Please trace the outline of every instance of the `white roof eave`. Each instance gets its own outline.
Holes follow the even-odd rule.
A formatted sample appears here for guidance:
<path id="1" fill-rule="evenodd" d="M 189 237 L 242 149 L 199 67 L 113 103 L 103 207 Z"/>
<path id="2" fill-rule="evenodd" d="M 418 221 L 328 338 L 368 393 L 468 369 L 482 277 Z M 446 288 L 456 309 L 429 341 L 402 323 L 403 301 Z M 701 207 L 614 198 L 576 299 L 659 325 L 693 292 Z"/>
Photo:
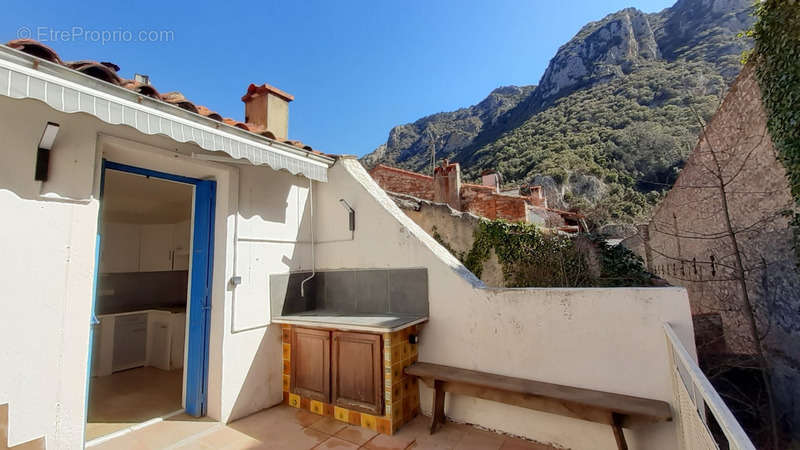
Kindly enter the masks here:
<path id="1" fill-rule="evenodd" d="M 128 125 L 147 135 L 163 134 L 179 142 L 193 142 L 205 150 L 224 152 L 236 159 L 246 159 L 255 165 L 266 164 L 276 170 L 284 170 L 321 182 L 327 181 L 327 169 L 335 162 L 332 158 L 288 145 L 205 117 L 113 84 L 102 81 L 60 65 L 28 55 L 0 44 L 0 95 L 20 99 L 28 98 L 40 100 L 58 111 L 69 113 L 81 112 L 90 114 L 107 123 Z"/>

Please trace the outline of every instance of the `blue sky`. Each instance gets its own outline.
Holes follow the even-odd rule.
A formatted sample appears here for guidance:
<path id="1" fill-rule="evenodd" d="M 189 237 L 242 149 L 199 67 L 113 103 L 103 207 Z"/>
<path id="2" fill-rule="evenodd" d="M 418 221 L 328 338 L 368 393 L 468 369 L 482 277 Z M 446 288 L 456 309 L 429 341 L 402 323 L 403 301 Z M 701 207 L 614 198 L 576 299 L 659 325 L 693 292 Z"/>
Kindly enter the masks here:
<path id="1" fill-rule="evenodd" d="M 290 107 L 290 138 L 299 139 L 325 152 L 363 155 L 386 141 L 390 128 L 430 114 L 476 104 L 497 86 L 535 84 L 560 45 L 566 42 L 586 23 L 630 5 L 651 13 L 672 5 L 674 0 L 577 0 L 559 2 L 538 0 L 356 1 L 213 2 L 206 5 L 194 1 L 152 2 L 142 1 L 123 6 L 120 2 L 39 1 L 35 2 L 7 2 L 0 20 L 2 43 L 26 33 L 43 38 L 66 60 L 90 59 L 113 62 L 121 67 L 121 75 L 130 79 L 135 72 L 148 74 L 160 93 L 179 90 L 190 100 L 242 121 L 245 111 L 240 99 L 250 82 L 267 82 L 296 96 Z M 102 30 L 122 37 L 122 32 L 168 31 L 172 38 L 154 42 L 100 42 Z M 64 31 L 69 35 L 62 39 L 52 34 Z"/>

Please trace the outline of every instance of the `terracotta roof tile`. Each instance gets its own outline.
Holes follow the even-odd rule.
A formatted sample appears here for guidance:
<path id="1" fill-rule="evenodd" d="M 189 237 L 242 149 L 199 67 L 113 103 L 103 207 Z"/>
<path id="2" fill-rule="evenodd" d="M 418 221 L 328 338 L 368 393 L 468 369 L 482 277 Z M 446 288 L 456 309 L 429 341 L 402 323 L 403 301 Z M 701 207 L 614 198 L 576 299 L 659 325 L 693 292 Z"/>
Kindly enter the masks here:
<path id="1" fill-rule="evenodd" d="M 210 118 L 214 120 L 222 122 L 223 119 L 221 115 L 213 111 L 212 111 L 206 107 L 201 105 L 196 105 L 199 114 L 206 117 Z"/>
<path id="2" fill-rule="evenodd" d="M 112 68 L 106 65 L 92 61 L 79 61 L 75 62 L 67 62 L 63 64 L 68 67 L 77 71 L 101 80 L 117 85 L 121 85 L 122 79 L 118 76 L 116 71 Z"/>
<path id="3" fill-rule="evenodd" d="M 138 82 L 134 80 L 122 80 L 120 84 L 123 87 L 149 97 L 161 100 L 163 98 L 154 87 Z"/>
<path id="4" fill-rule="evenodd" d="M 81 60 L 77 61 L 71 61 L 63 62 L 62 64 L 68 67 L 73 69 L 77 69 L 84 66 L 91 65 L 99 64 L 106 67 L 114 72 L 119 72 L 120 68 L 117 64 L 110 62 L 100 62 L 88 60 Z"/>
<path id="5" fill-rule="evenodd" d="M 277 141 L 318 154 L 333 157 L 339 156 L 317 151 L 297 140 L 279 139 L 272 133 L 255 124 L 241 122 L 231 118 L 224 118 L 219 114 L 202 105 L 198 105 L 186 99 L 182 93 L 175 91 L 161 95 L 154 86 L 140 83 L 134 80 L 123 79 L 118 74 L 119 66 L 110 62 L 101 62 L 86 60 L 64 62 L 53 49 L 37 41 L 29 39 L 18 39 L 7 42 L 6 46 L 25 53 L 69 68 L 85 74 L 97 79 L 111 83 L 152 98 L 163 101 L 183 109 L 244 130 L 258 134 L 269 139 Z M 241 98 L 246 101 L 253 96 L 271 93 L 289 101 L 294 101 L 294 96 L 267 84 L 260 85 L 250 84 L 246 95 Z"/>
<path id="6" fill-rule="evenodd" d="M 46 60 L 58 64 L 63 64 L 57 53 L 49 47 L 37 41 L 29 39 L 19 39 L 10 41 L 6 45 L 9 47 Z"/>
<path id="7" fill-rule="evenodd" d="M 240 128 L 247 131 L 252 131 L 249 125 L 245 123 L 237 121 L 231 118 L 223 118 L 222 122 L 229 125 Z"/>
<path id="8" fill-rule="evenodd" d="M 197 107 L 191 102 L 186 99 L 182 93 L 175 91 L 164 94 L 161 95 L 161 99 L 166 102 L 177 106 L 181 108 L 194 113 L 198 113 Z"/>

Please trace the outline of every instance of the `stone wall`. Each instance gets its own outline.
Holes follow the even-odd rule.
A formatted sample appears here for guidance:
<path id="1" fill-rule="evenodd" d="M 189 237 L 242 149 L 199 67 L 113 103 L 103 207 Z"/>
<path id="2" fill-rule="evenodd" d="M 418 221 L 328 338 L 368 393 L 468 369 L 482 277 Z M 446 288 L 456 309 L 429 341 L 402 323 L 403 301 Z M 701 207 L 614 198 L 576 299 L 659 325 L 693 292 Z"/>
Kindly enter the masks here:
<path id="1" fill-rule="evenodd" d="M 720 108 L 708 125 L 704 136 L 693 151 L 674 186 L 656 210 L 640 245 L 636 245 L 651 271 L 673 283 L 687 288 L 693 314 L 720 314 L 726 348 L 735 353 L 753 353 L 756 344 L 749 335 L 742 293 L 734 272 L 735 262 L 733 244 L 726 231 L 723 198 L 716 175 L 720 174 L 725 184 L 727 205 L 747 274 L 748 294 L 755 305 L 761 331 L 767 333 L 764 343 L 774 374 L 774 383 L 785 418 L 797 429 L 800 424 L 800 413 L 795 405 L 800 404 L 800 322 L 796 313 L 800 308 L 800 279 L 795 267 L 796 259 L 792 246 L 792 232 L 781 212 L 793 205 L 784 168 L 776 158 L 776 153 L 766 129 L 766 119 L 752 65 L 745 67 L 731 88 Z"/>
<path id="2" fill-rule="evenodd" d="M 457 211 L 446 204 L 436 203 L 397 193 L 388 193 L 399 207 L 405 213 L 426 232 L 448 248 L 457 258 L 471 250 L 475 239 L 474 233 L 482 219 L 474 214 Z M 496 287 L 506 287 L 501 265 L 493 250 L 490 258 L 483 265 L 483 270 L 480 278 L 487 286 Z"/>
<path id="3" fill-rule="evenodd" d="M 432 201 L 434 197 L 433 177 L 383 165 L 378 165 L 370 171 L 371 175 L 380 186 L 386 191 L 404 193 L 418 198 Z"/>
<path id="4" fill-rule="evenodd" d="M 527 212 L 527 205 L 525 198 L 521 197 L 497 194 L 492 187 L 475 185 L 463 185 L 461 192 L 463 210 L 488 218 L 500 218 L 512 221 L 527 221 L 526 210 Z"/>
<path id="5" fill-rule="evenodd" d="M 452 177 L 460 177 L 456 174 L 449 173 L 438 177 L 438 188 L 433 177 L 383 165 L 378 165 L 369 172 L 375 181 L 385 190 L 389 192 L 408 195 L 424 200 L 435 201 L 439 203 L 448 203 L 457 210 L 468 212 L 491 219 L 503 219 L 511 221 L 528 221 L 528 204 L 532 198 L 498 193 L 495 187 L 472 184 L 453 182 Z M 455 186 L 459 186 L 459 195 L 455 199 L 452 191 Z M 535 202 L 540 203 L 545 202 L 538 191 Z M 454 167 L 458 164 L 452 164 L 447 167 Z"/>

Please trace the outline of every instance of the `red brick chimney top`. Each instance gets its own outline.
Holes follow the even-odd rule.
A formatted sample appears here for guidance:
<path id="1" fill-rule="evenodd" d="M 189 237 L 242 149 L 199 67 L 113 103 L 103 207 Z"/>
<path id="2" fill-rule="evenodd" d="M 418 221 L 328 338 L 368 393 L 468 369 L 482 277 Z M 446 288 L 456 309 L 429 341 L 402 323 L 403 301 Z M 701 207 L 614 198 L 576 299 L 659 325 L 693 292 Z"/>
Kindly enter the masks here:
<path id="1" fill-rule="evenodd" d="M 264 95 L 268 93 L 271 93 L 289 102 L 294 101 L 294 96 L 279 89 L 275 87 L 265 83 L 259 86 L 251 83 L 248 88 L 246 94 L 242 97 L 242 101 L 246 103 L 254 97 Z"/>
<path id="2" fill-rule="evenodd" d="M 448 159 L 444 158 L 442 161 L 440 166 L 434 169 L 434 175 L 439 175 L 446 176 L 450 174 L 451 172 L 460 170 L 458 163 L 450 163 Z"/>

